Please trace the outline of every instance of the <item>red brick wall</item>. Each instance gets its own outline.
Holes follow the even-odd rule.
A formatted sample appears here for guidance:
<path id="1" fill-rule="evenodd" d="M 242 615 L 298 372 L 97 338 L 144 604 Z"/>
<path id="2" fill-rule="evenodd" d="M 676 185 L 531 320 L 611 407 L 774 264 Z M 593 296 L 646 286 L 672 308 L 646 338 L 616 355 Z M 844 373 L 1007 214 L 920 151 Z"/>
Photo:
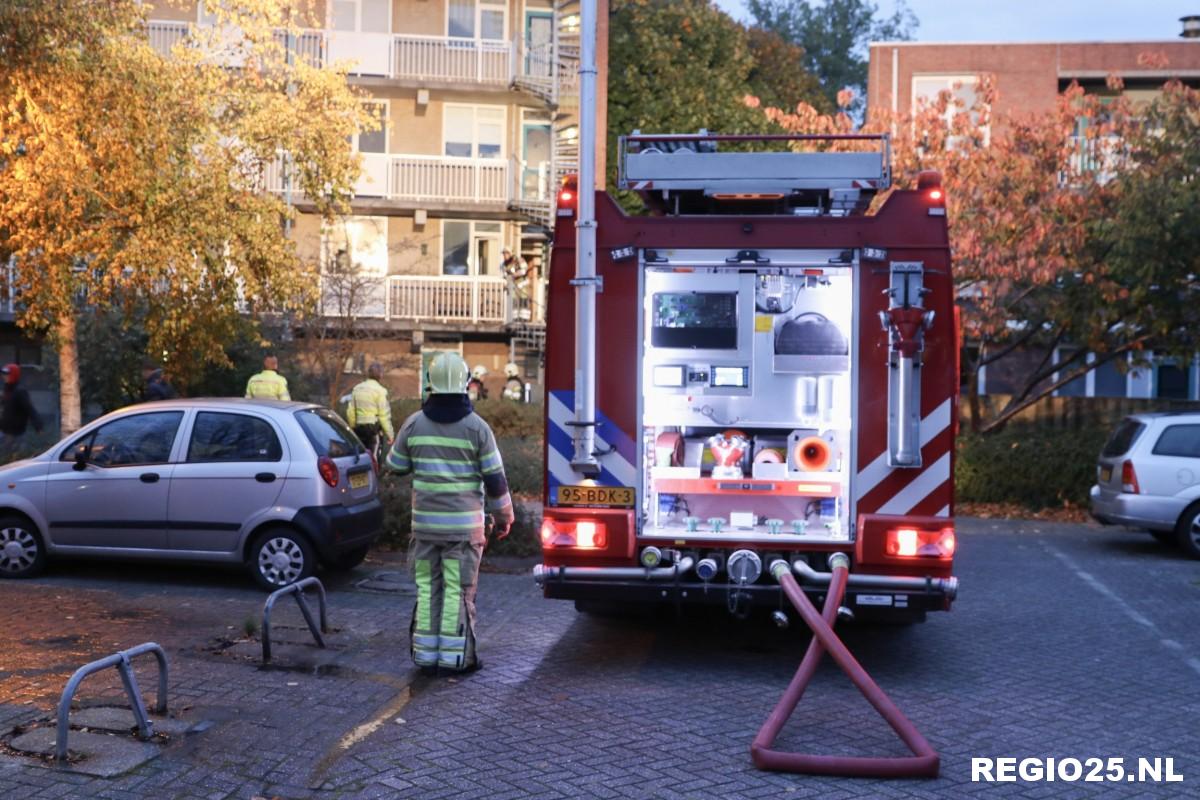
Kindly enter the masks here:
<path id="1" fill-rule="evenodd" d="M 1114 71 L 1127 77 L 1165 77 L 1175 73 L 1192 78 L 1200 77 L 1200 41 L 1180 41 L 1174 42 L 999 44 L 877 44 L 871 46 L 868 79 L 868 108 L 892 109 L 893 49 L 898 56 L 896 109 L 903 114 L 911 110 L 913 76 L 921 74 L 968 75 L 990 73 L 995 76 L 998 95 L 995 111 L 1000 114 L 1016 111 L 1043 111 L 1053 108 L 1060 78 L 1068 80 L 1073 77 L 1102 77 Z M 1166 69 L 1154 70 L 1138 65 L 1138 55 L 1149 52 L 1163 53 L 1169 61 Z"/>

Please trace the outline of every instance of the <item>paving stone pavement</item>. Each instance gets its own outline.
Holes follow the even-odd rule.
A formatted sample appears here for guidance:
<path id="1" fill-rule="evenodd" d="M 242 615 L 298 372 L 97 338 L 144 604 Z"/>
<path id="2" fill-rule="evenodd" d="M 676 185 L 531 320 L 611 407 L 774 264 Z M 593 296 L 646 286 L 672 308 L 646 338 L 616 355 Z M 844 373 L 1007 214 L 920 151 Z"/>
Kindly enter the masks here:
<path id="1" fill-rule="evenodd" d="M 63 563 L 33 582 L 0 582 L 0 730 L 49 714 L 71 670 L 88 660 L 149 639 L 164 645 L 171 660 L 171 710 L 186 721 L 212 720 L 211 729 L 172 742 L 158 758 L 116 779 L 90 778 L 0 756 L 0 797 L 356 798 L 547 797 L 643 798 L 870 797 L 1175 797 L 1200 795 L 1200 562 L 1190 561 L 1144 534 L 1089 526 L 961 519 L 958 570 L 963 585 L 954 610 L 913 627 L 850 626 L 841 630 L 850 649 L 942 755 L 942 777 L 929 781 L 818 778 L 757 772 L 749 761 L 749 743 L 794 671 L 808 637 L 800 631 L 733 622 L 720 614 L 613 619 L 577 614 L 569 603 L 543 600 L 526 574 L 485 573 L 480 584 L 482 672 L 456 679 L 416 679 L 406 657 L 410 597 L 365 590 L 356 585 L 395 563 L 369 563 L 348 576 L 329 579 L 330 619 L 346 646 L 318 670 L 265 669 L 227 643 L 239 637 L 246 617 L 259 615 L 264 597 L 237 575 L 203 569 Z M 864 755 L 902 755 L 906 750 L 832 662 L 826 662 L 777 744 L 778 748 Z M 1104 757 L 1172 757 L 1184 783 L 971 783 L 971 757 Z M 116 671 L 87 680 L 79 696 L 84 706 L 117 700 L 121 693 Z M 279 604 L 272 625 L 302 625 L 293 604 Z M 150 662 L 138 668 L 143 691 L 153 694 L 153 671 Z"/>

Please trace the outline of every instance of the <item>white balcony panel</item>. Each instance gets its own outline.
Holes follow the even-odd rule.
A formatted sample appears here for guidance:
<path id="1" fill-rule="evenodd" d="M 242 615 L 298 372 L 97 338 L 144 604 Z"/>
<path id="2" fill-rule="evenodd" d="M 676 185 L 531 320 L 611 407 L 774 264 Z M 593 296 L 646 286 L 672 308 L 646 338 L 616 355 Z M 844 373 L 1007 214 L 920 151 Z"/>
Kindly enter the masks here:
<path id="1" fill-rule="evenodd" d="M 353 62 L 349 70 L 352 74 L 388 77 L 392 75 L 390 56 L 392 34 L 382 33 L 366 33 L 337 30 L 328 32 L 328 51 L 331 62 Z"/>
<path id="2" fill-rule="evenodd" d="M 362 197 L 385 197 L 389 195 L 388 174 L 389 155 L 381 153 L 361 153 L 362 165 L 361 175 L 355 184 L 355 195 Z"/>

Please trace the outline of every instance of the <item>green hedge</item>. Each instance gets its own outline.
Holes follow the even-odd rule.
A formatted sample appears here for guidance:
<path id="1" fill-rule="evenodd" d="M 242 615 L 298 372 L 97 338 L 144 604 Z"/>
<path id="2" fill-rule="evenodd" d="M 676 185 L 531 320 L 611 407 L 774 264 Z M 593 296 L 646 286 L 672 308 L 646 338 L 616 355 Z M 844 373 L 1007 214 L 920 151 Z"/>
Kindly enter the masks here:
<path id="1" fill-rule="evenodd" d="M 956 496 L 959 502 L 1012 503 L 1034 510 L 1068 506 L 1087 507 L 1089 489 L 1095 482 L 1097 458 L 1110 433 L 1109 428 L 1096 426 L 1075 430 L 1054 429 L 1022 425 L 1013 425 L 998 433 L 986 436 L 963 434 L 957 443 Z"/>
<path id="2" fill-rule="evenodd" d="M 511 437 L 536 437 L 540 440 L 544 432 L 544 423 L 543 407 L 540 403 L 532 404 L 517 403 L 502 399 L 489 399 L 474 403 L 476 412 L 487 421 L 498 438 Z M 415 398 L 408 398 L 392 402 L 394 424 L 398 427 L 409 415 L 420 409 L 421 401 Z"/>

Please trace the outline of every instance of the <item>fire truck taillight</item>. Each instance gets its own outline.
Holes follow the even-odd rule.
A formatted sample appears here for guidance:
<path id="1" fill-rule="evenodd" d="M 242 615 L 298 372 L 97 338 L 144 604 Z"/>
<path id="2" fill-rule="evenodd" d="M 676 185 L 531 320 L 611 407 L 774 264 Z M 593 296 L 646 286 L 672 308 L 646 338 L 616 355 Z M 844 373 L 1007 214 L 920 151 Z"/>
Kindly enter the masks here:
<path id="1" fill-rule="evenodd" d="M 557 204 L 560 209 L 574 209 L 576 203 L 577 187 L 577 176 L 573 175 L 567 175 L 563 179 L 559 189 Z"/>
<path id="2" fill-rule="evenodd" d="M 1125 460 L 1122 465 L 1122 491 L 1125 493 L 1136 494 L 1140 493 L 1140 488 L 1132 460 Z"/>
<path id="3" fill-rule="evenodd" d="M 928 557 L 943 559 L 952 558 L 956 547 L 955 530 L 949 527 L 938 530 L 921 530 L 916 528 L 902 527 L 887 530 L 885 553 L 890 556 L 919 558 Z"/>
<path id="4" fill-rule="evenodd" d="M 933 207 L 938 208 L 944 207 L 945 194 L 940 173 L 932 170 L 927 170 L 919 173 L 917 181 L 917 190 L 923 194 Z"/>
<path id="5" fill-rule="evenodd" d="M 607 544 L 607 531 L 604 523 L 590 520 L 557 520 L 545 519 L 542 525 L 540 535 L 543 547 L 548 548 L 566 547 L 581 549 L 604 549 Z"/>

